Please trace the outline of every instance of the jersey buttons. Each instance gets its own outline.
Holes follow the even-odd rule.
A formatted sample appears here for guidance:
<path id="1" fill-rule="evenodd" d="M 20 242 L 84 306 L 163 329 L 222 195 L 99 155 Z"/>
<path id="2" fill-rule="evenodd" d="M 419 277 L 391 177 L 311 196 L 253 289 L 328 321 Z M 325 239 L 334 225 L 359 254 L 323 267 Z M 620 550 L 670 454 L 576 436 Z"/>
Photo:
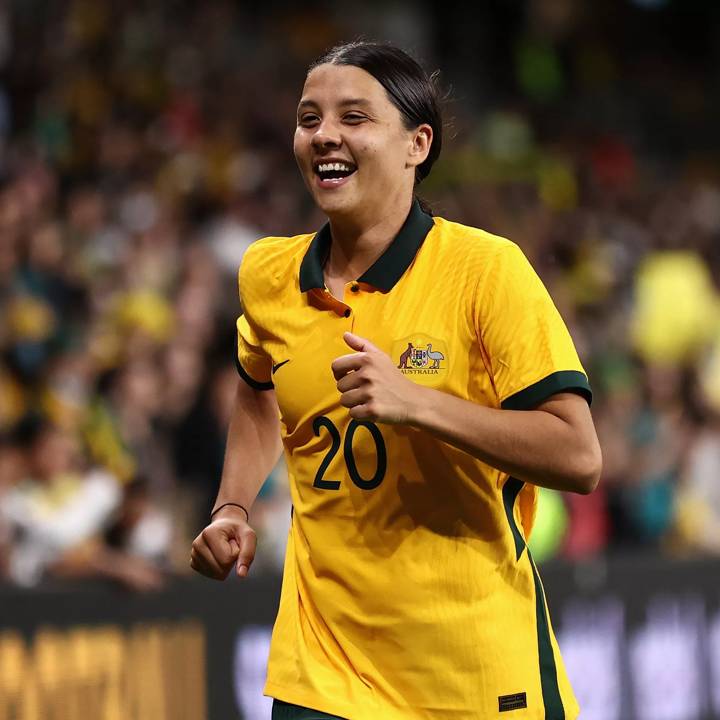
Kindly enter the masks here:
<path id="1" fill-rule="evenodd" d="M 357 284 L 353 283 L 351 287 L 351 291 L 354 293 L 360 292 L 359 291 L 359 287 Z"/>

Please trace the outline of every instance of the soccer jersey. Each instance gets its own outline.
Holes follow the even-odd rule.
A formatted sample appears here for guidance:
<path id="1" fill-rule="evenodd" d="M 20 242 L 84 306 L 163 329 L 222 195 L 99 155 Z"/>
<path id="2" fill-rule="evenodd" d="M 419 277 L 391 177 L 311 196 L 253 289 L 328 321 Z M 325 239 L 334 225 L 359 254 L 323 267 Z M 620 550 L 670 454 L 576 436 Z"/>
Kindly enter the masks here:
<path id="1" fill-rule="evenodd" d="M 328 225 L 315 234 L 259 240 L 247 250 L 238 276 L 244 314 L 238 319 L 238 368 L 244 379 L 258 389 L 275 387 L 294 510 L 289 534 L 280 604 L 271 644 L 266 693 L 278 699 L 355 720 L 466 720 L 482 718 L 570 720 L 579 712 L 551 628 L 541 582 L 526 545 L 535 515 L 536 489 L 417 429 L 353 419 L 341 404 L 331 368 L 332 360 L 351 351 L 341 337 L 346 330 L 368 339 L 391 357 L 400 371 L 413 382 L 492 408 L 531 409 L 557 392 L 576 392 L 590 399 L 588 382 L 566 327 L 541 282 L 516 244 L 485 232 L 424 214 L 415 202 L 402 229 L 383 255 L 337 299 L 324 287 L 323 270 L 331 239 Z"/>

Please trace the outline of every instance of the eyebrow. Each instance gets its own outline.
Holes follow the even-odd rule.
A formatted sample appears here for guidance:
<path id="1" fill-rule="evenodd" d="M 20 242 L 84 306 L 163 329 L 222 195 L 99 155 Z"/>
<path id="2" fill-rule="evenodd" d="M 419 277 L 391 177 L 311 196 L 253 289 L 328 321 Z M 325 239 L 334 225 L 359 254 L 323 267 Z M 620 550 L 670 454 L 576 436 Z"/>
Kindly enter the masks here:
<path id="1" fill-rule="evenodd" d="M 361 98 L 347 98 L 342 100 L 337 104 L 342 107 L 356 105 L 368 107 L 372 104 L 368 100 Z M 298 111 L 307 107 L 318 107 L 318 103 L 310 99 L 304 99 L 306 100 L 301 100 L 298 106 Z"/>

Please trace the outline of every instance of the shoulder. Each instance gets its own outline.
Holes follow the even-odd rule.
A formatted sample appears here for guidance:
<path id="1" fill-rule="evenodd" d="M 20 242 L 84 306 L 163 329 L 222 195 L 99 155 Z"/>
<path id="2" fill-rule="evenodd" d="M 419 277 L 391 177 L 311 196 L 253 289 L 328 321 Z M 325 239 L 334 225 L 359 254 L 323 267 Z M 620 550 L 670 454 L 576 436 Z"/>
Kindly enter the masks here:
<path id="1" fill-rule="evenodd" d="M 297 274 L 301 262 L 315 234 L 310 233 L 289 237 L 270 236 L 260 239 L 252 243 L 245 252 L 238 273 L 238 279 L 242 288 L 260 283 L 264 284 L 282 281 L 293 271 Z"/>
<path id="2" fill-rule="evenodd" d="M 474 273 L 480 272 L 499 262 L 516 262 L 524 257 L 522 251 L 516 243 L 504 237 L 499 236 L 482 229 L 447 220 L 440 217 L 435 217 L 435 235 L 440 253 L 445 253 L 466 259 L 466 267 Z"/>
<path id="3" fill-rule="evenodd" d="M 284 266 L 294 258 L 299 256 L 300 261 L 316 233 L 309 233 L 288 237 L 271 236 L 262 238 L 252 243 L 245 252 L 241 265 L 241 272 L 243 269 L 261 272 L 275 269 Z"/>

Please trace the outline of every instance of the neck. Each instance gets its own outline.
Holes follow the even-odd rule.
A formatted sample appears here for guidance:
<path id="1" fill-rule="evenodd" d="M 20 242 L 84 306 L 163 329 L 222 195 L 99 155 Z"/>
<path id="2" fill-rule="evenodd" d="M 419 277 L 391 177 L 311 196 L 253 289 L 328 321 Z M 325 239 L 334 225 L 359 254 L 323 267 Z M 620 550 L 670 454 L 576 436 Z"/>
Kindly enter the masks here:
<path id="1" fill-rule="evenodd" d="M 413 200 L 412 196 L 383 215 L 377 215 L 364 222 L 358 218 L 338 217 L 330 217 L 330 224 L 332 239 L 330 252 L 325 268 L 326 279 L 347 282 L 361 276 L 383 253 L 398 234 L 409 214 Z"/>

